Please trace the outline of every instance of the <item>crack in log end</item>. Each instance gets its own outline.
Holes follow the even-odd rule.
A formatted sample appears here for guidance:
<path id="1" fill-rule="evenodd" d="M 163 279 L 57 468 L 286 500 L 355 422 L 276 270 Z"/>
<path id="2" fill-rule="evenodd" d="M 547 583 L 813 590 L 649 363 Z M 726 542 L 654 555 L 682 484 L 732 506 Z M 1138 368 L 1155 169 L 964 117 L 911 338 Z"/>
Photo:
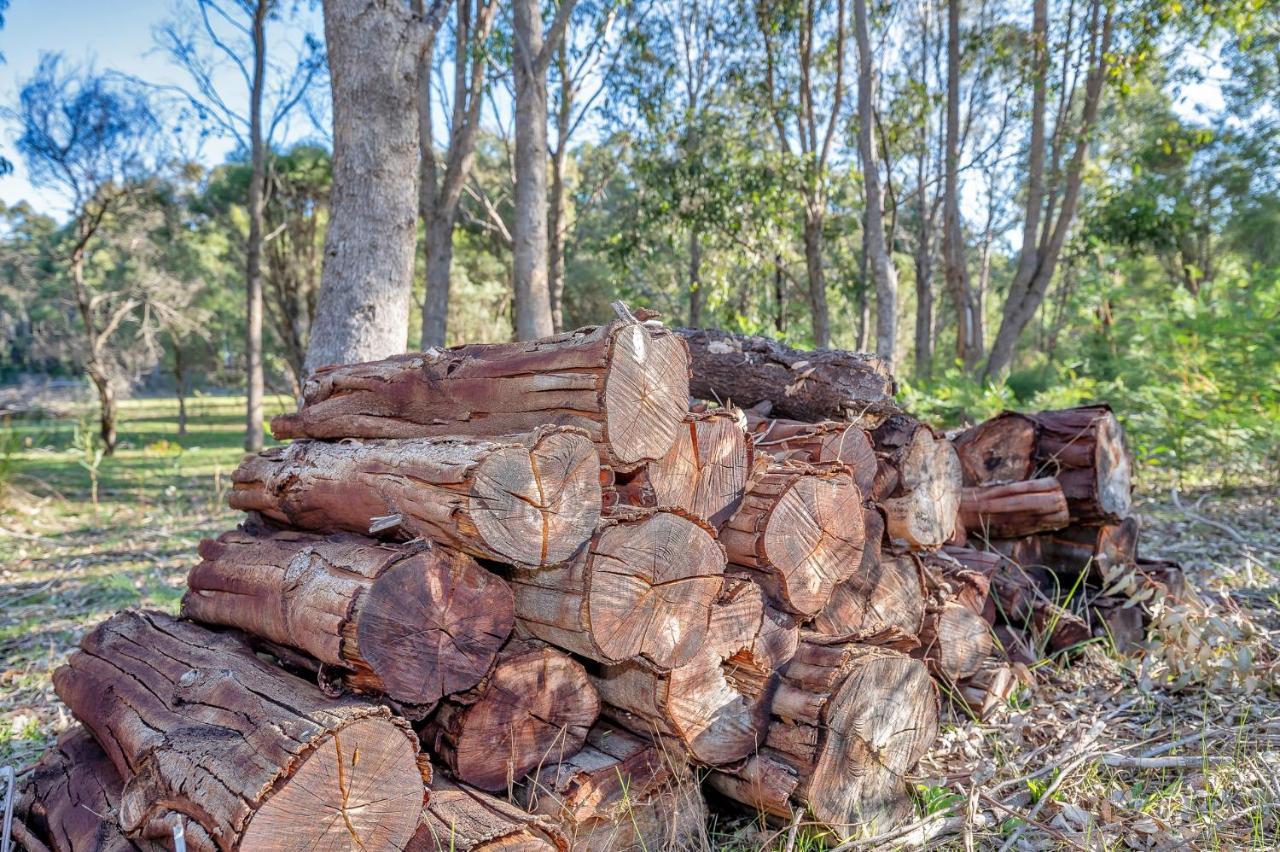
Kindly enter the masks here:
<path id="1" fill-rule="evenodd" d="M 605 432 L 610 452 L 622 466 L 632 466 L 662 458 L 675 440 L 688 408 L 690 367 L 687 346 L 680 338 L 664 329 L 654 331 L 638 325 L 622 324 L 614 330 L 611 340 L 608 369 L 604 386 Z"/>

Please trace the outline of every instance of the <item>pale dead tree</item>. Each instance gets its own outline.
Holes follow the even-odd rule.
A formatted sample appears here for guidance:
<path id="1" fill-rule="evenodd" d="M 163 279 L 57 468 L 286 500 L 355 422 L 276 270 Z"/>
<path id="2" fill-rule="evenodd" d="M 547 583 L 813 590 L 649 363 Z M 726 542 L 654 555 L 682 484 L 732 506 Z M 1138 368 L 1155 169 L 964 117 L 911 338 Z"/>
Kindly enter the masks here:
<path id="1" fill-rule="evenodd" d="M 844 76 L 846 52 L 846 0 L 837 0 L 834 11 L 820 0 L 804 0 L 795 10 L 794 22 L 771 0 L 756 5 L 756 16 L 765 51 L 764 83 L 767 106 L 781 151 L 788 157 L 798 156 L 802 169 L 800 192 L 803 209 L 803 238 L 810 309 L 815 347 L 826 348 L 831 340 L 823 252 L 823 232 L 829 200 L 827 173 L 845 95 Z M 783 95 L 780 90 L 783 76 L 793 77 L 794 99 Z"/>
<path id="2" fill-rule="evenodd" d="M 1048 0 L 1034 0 L 1032 35 L 1033 90 L 1031 104 L 1031 125 L 1027 152 L 1025 213 L 1017 266 L 1004 303 L 1000 325 L 985 366 L 984 377 L 993 380 L 1005 374 L 1013 361 L 1018 339 L 1044 300 L 1078 209 L 1086 160 L 1098 119 L 1100 103 L 1113 62 L 1114 4 L 1108 0 L 1088 0 L 1081 24 L 1084 32 L 1075 31 L 1075 0 L 1069 1 L 1065 36 L 1061 39 L 1062 53 L 1059 101 L 1051 133 L 1047 125 L 1050 61 Z M 1084 77 L 1083 92 L 1077 91 L 1080 74 Z"/>
<path id="3" fill-rule="evenodd" d="M 548 280 L 547 179 L 548 67 L 564 34 L 576 0 L 561 0 L 548 30 L 544 34 L 540 0 L 513 0 L 513 65 L 515 88 L 515 174 L 514 209 L 511 233 L 513 241 L 513 278 L 515 331 L 518 339 L 532 339 L 552 334 L 554 329 Z"/>
<path id="4" fill-rule="evenodd" d="M 875 58 L 872 53 L 866 0 L 854 0 L 854 26 L 859 58 L 858 91 L 858 146 L 863 172 L 865 203 L 863 222 L 868 271 L 873 282 L 876 295 L 876 354 L 886 360 L 891 368 L 895 362 L 898 276 L 885 235 L 882 193 L 875 139 Z"/>
<path id="5" fill-rule="evenodd" d="M 947 44 L 946 127 L 945 136 L 943 256 L 946 287 L 955 311 L 957 332 L 956 353 L 966 369 L 976 368 L 984 353 L 983 319 L 979 294 L 970 284 L 960 208 L 959 161 L 962 142 L 960 120 L 961 36 L 960 30 L 961 0 L 947 0 Z"/>
<path id="6" fill-rule="evenodd" d="M 452 102 L 448 105 L 448 130 L 446 146 L 437 153 L 434 141 L 436 99 L 432 84 L 434 52 L 425 53 L 418 69 L 418 104 L 421 169 L 419 195 L 419 212 L 425 227 L 426 288 L 423 307 L 421 348 L 444 347 L 446 340 L 453 252 L 452 241 L 460 200 L 473 167 L 489 61 L 487 46 L 498 7 L 498 0 L 456 0 L 454 5 L 453 48 L 450 56 L 453 68 Z M 413 0 L 416 14 L 425 15 L 424 0 Z"/>
<path id="7" fill-rule="evenodd" d="M 333 175 L 320 292 L 307 353 L 306 368 L 383 358 L 406 349 L 417 229 L 420 161 L 417 79 L 422 59 L 431 49 L 449 5 L 442 0 L 434 0 L 420 16 L 396 0 L 325 0 L 323 8 L 332 94 L 333 126 Z"/>
<path id="8" fill-rule="evenodd" d="M 263 285 L 262 268 L 265 196 L 273 149 L 286 130 L 290 115 L 302 102 L 325 66 L 321 45 L 308 35 L 284 64 L 269 56 L 268 24 L 280 21 L 278 0 L 185 0 L 181 9 L 192 8 L 185 18 L 160 25 L 155 34 L 156 41 L 189 77 L 189 87 L 160 87 L 181 94 L 195 109 L 197 116 L 237 143 L 249 155 L 251 172 L 247 200 L 248 234 L 245 249 L 247 398 L 245 450 L 255 452 L 263 447 Z"/>

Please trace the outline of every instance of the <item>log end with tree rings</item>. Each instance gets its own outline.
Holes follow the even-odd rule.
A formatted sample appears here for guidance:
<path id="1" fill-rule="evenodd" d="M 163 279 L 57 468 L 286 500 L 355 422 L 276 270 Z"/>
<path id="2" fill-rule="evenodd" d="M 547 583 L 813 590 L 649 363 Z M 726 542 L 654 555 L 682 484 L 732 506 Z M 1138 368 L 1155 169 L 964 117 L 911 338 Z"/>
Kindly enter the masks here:
<path id="1" fill-rule="evenodd" d="M 1034 476 L 1037 431 L 1034 420 L 1022 414 L 1006 411 L 996 417 L 972 427 L 952 438 L 952 443 L 958 454 L 963 473 L 963 485 L 970 487 L 1030 479 Z"/>
<path id="2" fill-rule="evenodd" d="M 958 601 L 948 600 L 939 607 L 931 607 L 924 620 L 924 626 L 920 633 L 921 645 L 917 653 L 926 660 L 937 675 L 946 682 L 955 683 L 973 675 L 994 650 L 990 625 L 982 616 Z"/>
<path id="3" fill-rule="evenodd" d="M 955 531 L 960 504 L 962 475 L 958 456 L 948 441 L 935 437 L 929 428 L 920 428 L 915 430 L 909 441 L 896 455 L 892 464 L 897 472 L 897 484 L 891 496 L 879 501 L 886 517 L 887 534 L 891 540 L 912 549 L 930 549 L 938 547 L 950 540 Z"/>
<path id="4" fill-rule="evenodd" d="M 604 386 L 605 432 L 611 453 L 619 464 L 626 466 L 664 457 L 674 440 L 688 410 L 690 367 L 688 347 L 679 336 L 660 326 L 637 323 L 621 323 L 612 327 L 609 367 Z"/>
<path id="5" fill-rule="evenodd" d="M 722 527 L 741 505 L 751 470 L 752 454 L 749 440 L 733 414 L 723 409 L 702 414 L 690 415 L 680 429 L 674 442 L 663 458 L 649 463 L 638 475 L 646 492 L 641 503 L 659 507 L 676 507 L 704 520 L 714 528 Z"/>
<path id="6" fill-rule="evenodd" d="M 524 565 L 546 565 L 562 562 L 571 557 L 590 536 L 600 514 L 601 498 L 599 457 L 587 437 L 571 430 L 543 430 L 530 446 L 513 446 L 497 450 L 482 461 L 476 470 L 470 497 L 470 516 L 479 535 L 495 553 Z"/>
<path id="7" fill-rule="evenodd" d="M 904 636 L 915 636 L 920 630 L 925 612 L 925 599 L 920 570 L 915 557 L 909 554 L 897 556 L 882 554 L 881 558 L 870 564 L 864 563 L 863 569 L 836 586 L 827 605 L 809 625 L 810 629 L 828 636 L 871 636 L 879 634 L 898 633 Z"/>
<path id="8" fill-rule="evenodd" d="M 1114 414 L 1108 411 L 1097 426 L 1096 489 L 1097 499 L 1101 513 L 1108 518 L 1123 518 L 1129 515 L 1132 508 L 1132 466 L 1123 430 Z"/>

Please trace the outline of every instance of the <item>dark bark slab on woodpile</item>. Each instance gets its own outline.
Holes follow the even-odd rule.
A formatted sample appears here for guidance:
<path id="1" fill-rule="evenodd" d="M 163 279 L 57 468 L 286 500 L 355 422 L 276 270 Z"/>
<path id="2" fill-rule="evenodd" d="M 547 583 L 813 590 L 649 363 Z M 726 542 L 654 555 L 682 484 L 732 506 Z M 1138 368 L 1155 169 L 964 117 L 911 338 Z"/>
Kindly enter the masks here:
<path id="1" fill-rule="evenodd" d="M 933 550 L 952 538 L 957 522 L 962 480 L 959 459 L 951 443 L 926 425 L 906 414 L 895 414 L 870 433 L 879 463 L 875 486 L 871 496 L 885 513 L 888 537 L 894 545 L 914 550 Z"/>
<path id="2" fill-rule="evenodd" d="M 486 791 L 506 790 L 511 783 L 550 759 L 577 752 L 600 710 L 599 699 L 581 664 L 553 648 L 517 641 L 503 651 L 490 674 L 472 690 L 448 697 L 422 729 L 422 739 L 430 753 L 447 764 L 457 779 Z"/>
<path id="3" fill-rule="evenodd" d="M 603 520 L 587 546 L 567 562 L 544 569 L 516 571 L 511 578 L 518 625 L 535 638 L 605 665 L 641 657 L 661 670 L 687 663 L 698 652 L 708 629 L 711 607 L 724 582 L 724 552 L 710 528 L 697 519 L 670 510 L 631 510 Z"/>
<path id="4" fill-rule="evenodd" d="M 686 413 L 689 390 L 689 357 L 683 340 L 659 324 L 616 321 L 606 326 L 585 328 L 539 340 L 497 344 L 472 344 L 403 355 L 371 363 L 320 368 L 306 383 L 302 411 L 273 419 L 271 428 L 277 438 L 400 438 L 460 435 L 486 436 L 519 433 L 547 424 L 583 427 L 613 466 L 627 467 L 662 457 L 674 440 Z"/>
<path id="5" fill-rule="evenodd" d="M 732 571 L 746 572 L 759 583 L 784 610 L 805 617 L 816 615 L 826 605 L 835 586 L 853 574 L 861 564 L 866 532 L 861 494 L 843 464 L 816 466 L 790 462 L 773 464 L 751 484 L 740 508 L 719 535 Z"/>
<path id="6" fill-rule="evenodd" d="M 549 819 L 529 813 L 505 800 L 437 774 L 432 783 L 430 799 L 424 810 L 417 830 L 403 852 L 568 852 L 570 845 L 563 831 Z"/>
<path id="7" fill-rule="evenodd" d="M 746 407 L 769 401 L 773 415 L 802 421 L 847 420 L 872 425 L 897 410 L 893 399 L 898 389 L 886 363 L 875 356 L 838 350 L 802 351 L 768 339 L 715 330 L 682 328 L 675 331 L 688 342 L 693 371 L 689 392 L 698 398 Z"/>
<path id="8" fill-rule="evenodd" d="M 219 634 L 156 612 L 122 611 L 84 637 L 80 649 L 52 676 L 57 694 L 94 735 L 126 783 L 119 804 L 119 824 L 130 837 L 166 836 L 176 815 L 182 814 L 206 832 L 219 849 L 336 848 L 354 844 L 369 848 L 401 848 L 412 835 L 425 799 L 429 765 L 419 761 L 416 738 L 406 723 L 391 716 L 389 709 L 350 697 L 328 698 L 317 687 L 259 660 L 239 634 Z"/>
<path id="9" fill-rule="evenodd" d="M 1067 499 L 1073 521 L 1087 523 L 1105 521 L 1116 522 L 1129 515 L 1131 509 L 1132 465 L 1123 430 L 1109 405 L 1092 405 L 1063 410 L 1039 412 L 1034 417 L 1038 430 L 1036 460 L 1039 471 L 1057 476 Z"/>
<path id="10" fill-rule="evenodd" d="M 712 788 L 754 809 L 781 819 L 791 819 L 793 806 L 806 808 L 811 818 L 844 839 L 884 831 L 908 818 L 914 812 L 904 777 L 931 745 L 937 732 L 939 710 L 937 692 L 924 664 L 903 654 L 884 648 L 810 638 L 803 641 L 786 671 L 774 701 L 767 745 L 736 769 L 711 774 Z"/>
<path id="11" fill-rule="evenodd" d="M 337 671 L 327 671 L 355 690 L 382 693 L 399 704 L 422 707 L 424 712 L 445 696 L 474 686 L 485 676 L 514 625 L 513 600 L 509 586 L 465 555 L 439 546 L 391 545 L 344 532 L 326 536 L 303 532 L 262 530 L 257 536 L 237 529 L 200 544 L 201 563 L 190 571 L 182 615 L 201 622 L 238 628 L 265 640 L 299 650 Z"/>
<path id="12" fill-rule="evenodd" d="M 968 487 L 1020 481 L 1035 478 L 1037 428 L 1033 419 L 1017 412 L 1006 411 L 996 417 L 968 429 L 951 439 L 959 457 L 963 473 L 963 484 Z"/>
<path id="13" fill-rule="evenodd" d="M 233 474 L 232 508 L 258 512 L 274 521 L 299 528 L 326 532 L 340 530 L 369 534 L 372 527 L 405 537 L 429 537 L 475 556 L 534 566 L 555 564 L 569 558 L 588 539 L 599 517 L 601 487 L 598 457 L 584 434 L 575 429 L 543 428 L 527 434 L 501 438 L 435 438 L 337 443 L 301 441 L 247 458 Z"/>
<path id="14" fill-rule="evenodd" d="M 715 410 L 709 412 L 689 415 L 671 447 L 661 459 L 647 463 L 632 473 L 620 475 L 615 487 L 621 504 L 649 508 L 672 507 L 681 509 L 704 520 L 713 528 L 720 529 L 737 510 L 741 504 L 752 469 L 754 455 L 750 441 L 739 422 L 738 415 L 728 410 Z"/>
<path id="15" fill-rule="evenodd" d="M 1066 527 L 1070 522 L 1066 499 L 1056 477 L 1051 477 L 962 488 L 960 505 L 960 521 L 969 535 L 985 540 L 992 538 L 1013 538 Z"/>
<path id="16" fill-rule="evenodd" d="M 780 462 L 792 460 L 810 464 L 839 462 L 848 467 L 855 483 L 866 499 L 871 496 L 877 471 L 877 462 L 870 437 L 866 430 L 852 423 L 832 421 L 809 423 L 791 420 L 766 418 L 747 412 L 747 421 L 757 452 L 771 455 Z"/>
<path id="17" fill-rule="evenodd" d="M 707 810 L 696 778 L 679 753 L 667 751 L 643 737 L 601 722 L 588 735 L 585 747 L 575 755 L 549 761 L 516 788 L 516 801 L 533 813 L 544 815 L 561 824 L 575 852 L 653 852 L 657 850 L 697 848 L 692 842 L 705 836 Z"/>
<path id="18" fill-rule="evenodd" d="M 690 662 L 662 674 L 639 661 L 606 667 L 592 679 L 606 705 L 606 715 L 638 733 L 665 738 L 696 762 L 711 766 L 741 760 L 763 742 L 770 700 L 777 685 L 777 673 L 795 651 L 799 633 L 793 619 L 770 606 L 761 588 L 752 581 L 732 578 L 712 609 L 710 626 L 701 648 Z"/>
<path id="19" fill-rule="evenodd" d="M 922 625 L 925 611 L 925 596 L 920 567 L 915 555 L 878 553 L 878 557 L 870 561 L 866 560 L 853 576 L 836 586 L 826 607 L 806 626 L 812 631 L 832 637 L 865 637 L 892 633 L 907 637 L 917 637 Z"/>
<path id="20" fill-rule="evenodd" d="M 1092 578 L 1101 579 L 1110 571 L 1118 567 L 1133 564 L 1136 559 L 1139 525 L 1135 518 L 1129 517 L 1118 522 L 1091 526 L 1073 525 L 1060 530 L 1038 536 L 1038 545 L 1027 548 L 1026 555 L 1035 557 L 1035 563 L 1070 576 L 1087 571 Z"/>

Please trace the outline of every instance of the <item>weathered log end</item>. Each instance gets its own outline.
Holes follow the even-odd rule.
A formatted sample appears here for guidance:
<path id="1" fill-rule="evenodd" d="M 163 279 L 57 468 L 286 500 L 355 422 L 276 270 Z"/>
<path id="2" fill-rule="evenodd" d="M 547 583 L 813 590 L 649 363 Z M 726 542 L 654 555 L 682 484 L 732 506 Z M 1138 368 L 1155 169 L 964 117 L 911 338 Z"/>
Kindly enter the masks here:
<path id="1" fill-rule="evenodd" d="M 676 438 L 688 407 L 690 368 L 688 347 L 680 337 L 663 328 L 655 329 L 643 324 L 623 324 L 612 326 L 609 368 L 604 387 L 605 432 L 611 452 L 622 465 L 638 464 L 647 460 L 662 458 Z"/>
<path id="2" fill-rule="evenodd" d="M 917 654 L 928 662 L 936 675 L 945 682 L 956 683 L 975 674 L 994 650 L 990 625 L 982 616 L 958 601 L 948 600 L 940 606 L 929 608 L 920 635 L 921 646 Z"/>
<path id="3" fill-rule="evenodd" d="M 1109 405 L 1092 405 L 1062 410 L 1039 412 L 1034 418 L 1038 428 L 1037 461 L 1041 468 L 1057 475 L 1070 506 L 1072 520 L 1086 522 L 1117 521 L 1129 515 L 1132 505 L 1132 464 L 1123 429 Z"/>
<path id="4" fill-rule="evenodd" d="M 438 775 L 433 782 L 430 797 L 417 830 L 403 852 L 569 852 L 569 843 L 563 832 L 548 819 L 531 814 L 504 800 Z"/>
<path id="5" fill-rule="evenodd" d="M 952 443 L 958 454 L 963 474 L 963 485 L 973 487 L 1032 479 L 1034 474 L 1037 430 L 1035 423 L 1031 418 L 1016 412 L 1006 411 L 996 417 L 972 427 L 952 438 Z"/>
<path id="6" fill-rule="evenodd" d="M 888 537 L 892 543 L 914 550 L 927 550 L 937 548 L 952 538 L 957 524 L 962 484 L 961 466 L 958 455 L 950 442 L 934 433 L 929 427 L 906 415 L 893 415 L 872 433 L 882 470 L 877 479 L 875 498 L 885 514 Z"/>
<path id="7" fill-rule="evenodd" d="M 861 569 L 847 580 L 836 586 L 828 604 L 809 625 L 810 630 L 829 636 L 866 636 L 896 634 L 909 637 L 919 634 L 925 611 L 925 598 L 920 569 L 915 557 L 909 554 L 898 556 L 882 554 L 879 559 L 864 563 Z"/>

